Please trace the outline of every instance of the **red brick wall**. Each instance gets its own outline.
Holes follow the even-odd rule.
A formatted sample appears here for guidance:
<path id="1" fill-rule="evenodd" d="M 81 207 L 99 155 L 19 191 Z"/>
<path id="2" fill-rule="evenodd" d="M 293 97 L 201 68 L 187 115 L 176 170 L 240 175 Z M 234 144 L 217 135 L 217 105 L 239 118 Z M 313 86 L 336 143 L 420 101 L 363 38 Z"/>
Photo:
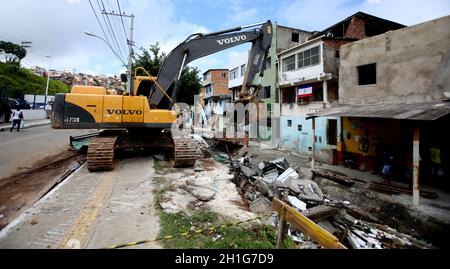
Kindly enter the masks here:
<path id="1" fill-rule="evenodd" d="M 231 95 L 231 92 L 228 88 L 228 70 L 212 70 L 211 73 L 211 83 L 213 86 L 214 92 L 213 90 L 213 95 Z"/>
<path id="2" fill-rule="evenodd" d="M 334 49 L 339 50 L 341 46 L 347 44 L 351 42 L 350 40 L 344 40 L 328 38 L 324 38 L 325 46 L 329 48 L 333 48 Z"/>
<path id="3" fill-rule="evenodd" d="M 365 32 L 365 23 L 363 19 L 358 17 L 353 17 L 346 31 L 345 36 L 347 38 L 362 39 L 366 37 Z"/>

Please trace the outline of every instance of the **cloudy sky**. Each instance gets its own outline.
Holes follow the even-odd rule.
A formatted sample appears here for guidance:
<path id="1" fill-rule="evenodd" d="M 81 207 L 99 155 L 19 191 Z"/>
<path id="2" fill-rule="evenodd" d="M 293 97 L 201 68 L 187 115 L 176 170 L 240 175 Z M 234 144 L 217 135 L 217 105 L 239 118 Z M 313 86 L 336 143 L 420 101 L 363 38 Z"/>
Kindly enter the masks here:
<path id="1" fill-rule="evenodd" d="M 236 26 L 260 22 L 270 19 L 279 24 L 305 30 L 322 30 L 358 11 L 362 11 L 373 15 L 398 22 L 409 26 L 450 14 L 450 0 L 275 0 L 119 0 L 122 12 L 135 14 L 135 43 L 137 47 L 146 47 L 159 41 L 164 52 L 168 52 L 192 33 L 216 31 Z M 0 39 L 15 42 L 29 41 L 33 43 L 23 63 L 27 66 L 38 65 L 47 67 L 49 62 L 45 55 L 51 55 L 51 68 L 59 70 L 74 69 L 78 72 L 97 74 L 119 74 L 125 69 L 102 40 L 84 35 L 85 30 L 105 38 L 88 0 L 2 0 L 2 14 L 0 18 Z M 251 45 L 244 45 L 239 47 L 200 59 L 189 65 L 198 67 L 203 71 L 210 68 L 228 68 L 248 51 Z M 126 59 L 127 53 L 125 31 L 129 33 L 130 19 L 124 18 L 124 28 L 118 17 L 110 17 L 111 27 L 116 36 L 117 43 L 110 37 L 112 47 Z M 108 11 L 118 12 L 117 0 L 90 0 L 106 33 L 109 36 L 108 20 L 99 11 L 104 8 Z"/>

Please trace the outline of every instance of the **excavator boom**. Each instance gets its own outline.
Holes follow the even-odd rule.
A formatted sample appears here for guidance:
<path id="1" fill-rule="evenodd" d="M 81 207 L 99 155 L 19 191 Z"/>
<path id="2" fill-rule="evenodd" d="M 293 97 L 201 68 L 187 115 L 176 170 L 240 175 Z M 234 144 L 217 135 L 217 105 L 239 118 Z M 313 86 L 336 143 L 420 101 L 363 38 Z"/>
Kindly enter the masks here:
<path id="1" fill-rule="evenodd" d="M 164 98 L 165 95 L 171 96 L 171 100 L 176 100 L 179 87 L 179 82 L 183 68 L 189 63 L 195 60 L 217 52 L 249 42 L 253 42 L 248 61 L 246 72 L 244 79 L 243 91 L 247 90 L 257 73 L 263 74 L 264 66 L 267 52 L 270 47 L 272 39 L 272 25 L 270 20 L 264 23 L 238 27 L 213 33 L 205 34 L 196 34 L 192 35 L 174 49 L 170 53 L 166 58 L 161 68 L 157 78 L 157 82 L 161 87 L 154 85 L 149 96 L 149 101 L 151 106 L 161 109 L 170 109 L 173 104 L 168 98 Z M 246 31 L 241 30 L 258 25 L 262 25 L 260 28 Z"/>

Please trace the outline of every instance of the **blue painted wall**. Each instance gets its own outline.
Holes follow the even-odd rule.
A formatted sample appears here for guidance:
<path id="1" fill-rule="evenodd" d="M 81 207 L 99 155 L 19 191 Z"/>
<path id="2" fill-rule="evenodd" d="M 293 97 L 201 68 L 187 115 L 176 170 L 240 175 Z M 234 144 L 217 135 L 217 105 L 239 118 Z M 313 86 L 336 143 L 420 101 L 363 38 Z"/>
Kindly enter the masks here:
<path id="1" fill-rule="evenodd" d="M 281 116 L 280 124 L 281 130 L 281 146 L 282 148 L 295 151 L 305 155 L 311 155 L 312 143 L 312 119 L 308 120 L 304 117 Z M 333 146 L 327 144 L 327 119 L 337 119 L 337 144 L 340 140 L 339 136 L 341 129 L 340 118 L 334 117 L 321 117 L 316 119 L 316 134 L 317 140 L 315 144 L 315 148 L 316 156 L 320 159 L 327 159 L 327 156 L 321 156 L 321 154 L 329 154 L 325 152 L 332 150 Z M 292 120 L 292 126 L 288 126 L 288 120 Z M 298 125 L 302 125 L 302 130 L 298 131 Z"/>

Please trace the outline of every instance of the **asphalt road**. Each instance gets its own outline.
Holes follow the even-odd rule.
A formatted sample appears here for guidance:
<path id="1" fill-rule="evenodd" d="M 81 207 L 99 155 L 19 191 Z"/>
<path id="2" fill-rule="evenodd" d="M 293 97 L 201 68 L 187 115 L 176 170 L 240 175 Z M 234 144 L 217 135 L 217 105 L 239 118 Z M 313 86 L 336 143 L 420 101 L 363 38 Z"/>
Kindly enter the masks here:
<path id="1" fill-rule="evenodd" d="M 8 176 L 14 173 L 31 167 L 35 162 L 48 156 L 57 154 L 64 150 L 66 150 L 69 144 L 69 135 L 78 135 L 91 132 L 91 130 L 56 130 L 51 128 L 49 124 L 44 126 L 34 127 L 20 130 L 20 132 L 12 131 L 14 132 L 4 131 L 0 132 L 0 179 Z"/>
<path id="2" fill-rule="evenodd" d="M 6 227 L 0 231 L 0 249 L 11 248 L 44 248 L 83 248 L 94 249 L 152 238 L 156 238 L 159 232 L 159 219 L 154 204 L 154 183 L 155 173 L 153 160 L 151 156 L 128 159 L 121 159 L 114 171 L 90 173 L 84 165 Z M 162 248 L 157 242 L 153 242 L 131 247 L 134 248 Z"/>

